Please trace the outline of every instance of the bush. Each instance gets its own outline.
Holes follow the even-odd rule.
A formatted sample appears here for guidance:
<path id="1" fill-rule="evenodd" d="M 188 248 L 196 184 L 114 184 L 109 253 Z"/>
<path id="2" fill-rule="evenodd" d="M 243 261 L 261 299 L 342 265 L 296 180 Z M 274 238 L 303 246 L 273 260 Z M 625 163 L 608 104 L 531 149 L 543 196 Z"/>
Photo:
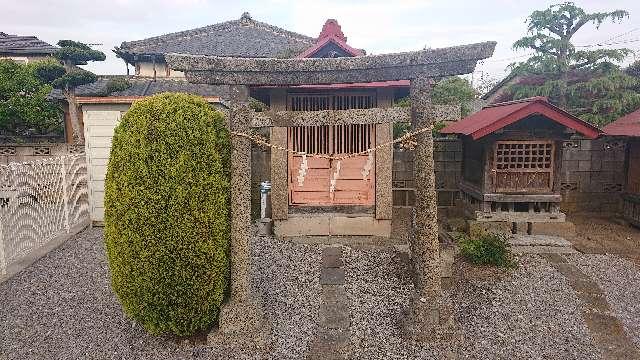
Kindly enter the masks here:
<path id="1" fill-rule="evenodd" d="M 190 335 L 210 327 L 216 320 L 228 283 L 229 262 L 228 253 L 230 230 L 229 137 L 221 115 L 201 98 L 192 95 L 167 93 L 151 97 L 134 103 L 115 130 L 105 183 L 105 240 L 113 288 L 128 315 L 140 323 L 152 334 L 170 333 L 181 336 Z"/>
<path id="2" fill-rule="evenodd" d="M 486 232 L 473 236 L 462 235 L 458 240 L 461 252 L 464 258 L 475 264 L 482 265 L 493 265 L 499 267 L 512 267 L 516 264 L 513 258 L 505 235 Z"/>

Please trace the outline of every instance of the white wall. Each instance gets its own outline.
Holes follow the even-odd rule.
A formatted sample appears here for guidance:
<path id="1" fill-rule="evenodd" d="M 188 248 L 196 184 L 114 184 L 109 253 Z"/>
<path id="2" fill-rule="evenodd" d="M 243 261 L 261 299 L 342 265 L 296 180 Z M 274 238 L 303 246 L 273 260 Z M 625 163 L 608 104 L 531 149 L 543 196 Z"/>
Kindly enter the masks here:
<path id="1" fill-rule="evenodd" d="M 104 182 L 114 129 L 119 122 L 123 113 L 126 112 L 130 105 L 126 104 L 109 105 L 103 104 L 86 104 L 82 106 L 83 114 L 85 137 L 85 148 L 87 161 L 88 181 L 88 185 L 91 220 L 95 223 L 102 223 L 104 220 Z"/>
<path id="2" fill-rule="evenodd" d="M 150 62 L 139 62 L 136 64 L 137 68 L 136 75 L 141 76 L 150 77 L 154 77 L 154 63 Z M 158 78 L 167 78 L 167 69 L 168 65 L 163 62 L 155 62 L 156 76 Z M 169 76 L 171 78 L 184 78 L 184 74 L 183 72 L 171 70 Z"/>

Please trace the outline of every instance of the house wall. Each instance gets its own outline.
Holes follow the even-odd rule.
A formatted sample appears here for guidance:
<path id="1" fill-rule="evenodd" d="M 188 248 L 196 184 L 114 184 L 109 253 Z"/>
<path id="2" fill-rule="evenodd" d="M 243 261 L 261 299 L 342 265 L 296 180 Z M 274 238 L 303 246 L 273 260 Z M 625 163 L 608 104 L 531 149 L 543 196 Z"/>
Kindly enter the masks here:
<path id="1" fill-rule="evenodd" d="M 10 54 L 2 54 L 4 55 L 0 55 L 0 59 L 10 59 L 15 61 L 16 62 L 26 64 L 31 62 L 40 61 L 50 58 L 52 58 L 50 56 L 40 55 L 35 55 L 14 54 L 16 55 Z"/>
<path id="2" fill-rule="evenodd" d="M 566 212 L 582 211 L 587 212 L 621 212 L 621 195 L 625 186 L 625 152 L 626 140 L 612 137 L 603 137 L 595 140 L 570 140 L 562 142 L 562 160 L 558 176 L 560 191 L 563 197 L 561 205 L 562 210 Z"/>
<path id="3" fill-rule="evenodd" d="M 155 62 L 156 76 L 158 78 L 184 78 L 184 73 L 179 71 L 170 70 L 165 62 Z M 150 77 L 154 76 L 154 62 L 136 62 L 136 75 L 141 76 Z M 167 77 L 167 71 L 169 71 L 169 75 Z"/>
<path id="4" fill-rule="evenodd" d="M 85 149 L 87 160 L 89 202 L 90 204 L 90 216 L 93 223 L 102 223 L 104 220 L 104 182 L 114 129 L 119 122 L 123 113 L 127 111 L 131 104 L 85 104 L 82 108 L 84 123 Z"/>

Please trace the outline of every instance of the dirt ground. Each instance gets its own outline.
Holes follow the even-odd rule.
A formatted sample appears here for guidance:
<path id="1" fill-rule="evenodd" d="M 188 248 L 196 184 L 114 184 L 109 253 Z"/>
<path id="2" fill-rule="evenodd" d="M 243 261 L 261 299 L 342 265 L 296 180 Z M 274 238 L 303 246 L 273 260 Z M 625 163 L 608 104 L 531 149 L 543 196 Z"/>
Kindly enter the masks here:
<path id="1" fill-rule="evenodd" d="M 568 216 L 567 220 L 573 222 L 576 228 L 576 235 L 566 238 L 571 241 L 575 248 L 584 253 L 601 254 L 613 254 L 631 259 L 640 264 L 640 229 L 632 226 L 623 220 L 617 218 L 605 217 L 598 214 L 573 214 Z"/>

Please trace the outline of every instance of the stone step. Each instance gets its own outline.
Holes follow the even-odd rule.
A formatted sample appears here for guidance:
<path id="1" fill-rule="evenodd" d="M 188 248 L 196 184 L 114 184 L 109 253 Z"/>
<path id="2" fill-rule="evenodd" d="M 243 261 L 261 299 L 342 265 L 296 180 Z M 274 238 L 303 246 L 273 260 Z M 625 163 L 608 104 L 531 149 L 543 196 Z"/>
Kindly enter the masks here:
<path id="1" fill-rule="evenodd" d="M 508 241 L 511 246 L 534 246 L 557 247 L 572 247 L 571 242 L 561 237 L 556 236 L 542 235 L 530 235 L 514 234 L 509 237 Z"/>
<path id="2" fill-rule="evenodd" d="M 511 252 L 518 254 L 571 254 L 578 253 L 578 251 L 571 247 L 551 246 L 511 246 Z"/>

